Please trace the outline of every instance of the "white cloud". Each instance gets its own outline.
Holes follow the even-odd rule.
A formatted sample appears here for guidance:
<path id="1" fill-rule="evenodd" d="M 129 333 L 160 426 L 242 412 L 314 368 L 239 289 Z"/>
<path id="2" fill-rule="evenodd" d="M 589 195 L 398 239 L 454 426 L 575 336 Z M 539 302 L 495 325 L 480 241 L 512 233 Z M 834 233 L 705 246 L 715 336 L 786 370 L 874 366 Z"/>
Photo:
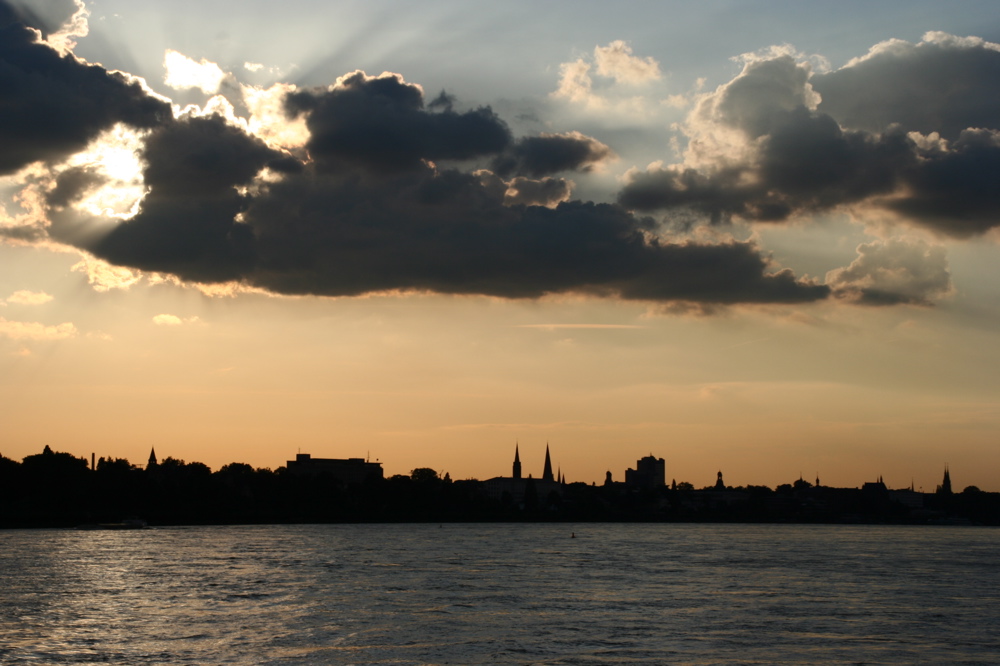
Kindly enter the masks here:
<path id="1" fill-rule="evenodd" d="M 53 326 L 49 326 L 36 322 L 28 322 L 10 321 L 0 317 L 0 335 L 12 340 L 20 340 L 47 341 L 67 339 L 77 336 L 77 328 L 71 323 L 64 323 Z"/>
<path id="2" fill-rule="evenodd" d="M 654 58 L 635 56 L 627 42 L 616 39 L 605 46 L 596 46 L 592 55 L 559 65 L 560 76 L 557 89 L 550 94 L 554 98 L 564 100 L 590 112 L 604 112 L 634 116 L 648 114 L 652 107 L 646 97 L 634 95 L 634 87 L 663 79 L 659 64 Z"/>
<path id="3" fill-rule="evenodd" d="M 952 292 L 952 284 L 945 249 L 916 239 L 895 238 L 882 241 L 877 241 L 857 246 L 858 256 L 847 268 L 839 268 L 827 273 L 826 282 L 840 297 L 874 305 L 906 303 L 925 305 Z"/>
<path id="4" fill-rule="evenodd" d="M 164 83 L 172 88 L 179 89 L 197 88 L 206 94 L 213 94 L 218 92 L 226 75 L 218 65 L 204 59 L 196 61 L 176 51 L 169 49 L 165 51 L 163 64 L 166 70 Z"/>
<path id="5" fill-rule="evenodd" d="M 200 321 L 198 317 L 192 317 L 184 319 L 172 314 L 160 314 L 153 317 L 152 320 L 155 325 L 162 326 L 180 326 L 186 324 L 198 323 Z"/>
<path id="6" fill-rule="evenodd" d="M 71 270 L 85 273 L 89 283 L 95 291 L 106 292 L 115 289 L 127 290 L 142 280 L 143 274 L 139 271 L 119 266 L 115 266 L 89 255 L 83 255 L 81 261 L 74 265 Z"/>
<path id="7" fill-rule="evenodd" d="M 180 326 L 183 322 L 180 318 L 174 315 L 166 314 L 161 314 L 154 316 L 152 320 L 154 324 L 164 326 Z"/>
<path id="8" fill-rule="evenodd" d="M 592 102 L 592 80 L 590 74 L 591 65 L 587 63 L 582 59 L 572 62 L 560 64 L 560 79 L 557 89 L 553 92 L 552 96 L 565 99 L 571 102 L 587 104 Z"/>
<path id="9" fill-rule="evenodd" d="M 34 292 L 26 290 L 20 290 L 13 293 L 6 301 L 7 303 L 21 305 L 40 305 L 53 300 L 52 296 L 43 292 Z"/>
<path id="10" fill-rule="evenodd" d="M 57 32 L 50 34 L 47 39 L 47 43 L 64 55 L 70 54 L 77 44 L 76 37 L 86 37 L 89 33 L 89 24 L 88 20 L 90 13 L 82 0 L 74 0 L 77 9 L 68 22 Z"/>
<path id="11" fill-rule="evenodd" d="M 636 85 L 651 81 L 659 80 L 662 76 L 658 62 L 652 57 L 643 58 L 632 55 L 632 48 L 624 40 L 616 40 L 604 47 L 596 47 L 594 53 L 594 60 L 597 66 L 596 73 L 601 76 L 612 78 L 618 83 Z"/>

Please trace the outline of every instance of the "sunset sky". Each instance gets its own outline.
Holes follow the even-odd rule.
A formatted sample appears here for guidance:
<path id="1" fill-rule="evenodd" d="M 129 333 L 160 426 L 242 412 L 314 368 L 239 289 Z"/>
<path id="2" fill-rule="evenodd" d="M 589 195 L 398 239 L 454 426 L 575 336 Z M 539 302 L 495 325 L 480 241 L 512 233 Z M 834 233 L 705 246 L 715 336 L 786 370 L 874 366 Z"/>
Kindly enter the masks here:
<path id="1" fill-rule="evenodd" d="M 319 457 L 378 458 L 389 475 L 428 466 L 457 478 L 506 476 L 517 443 L 526 474 L 540 475 L 546 443 L 568 481 L 620 480 L 642 455 L 665 457 L 668 478 L 709 486 L 720 469 L 729 485 L 788 483 L 799 477 L 852 488 L 882 476 L 890 487 L 935 488 L 947 463 L 955 486 L 1000 491 L 1000 18 L 995 2 L 471 2 L 98 0 L 0 0 L 0 454 L 19 460 L 44 448 L 144 462 L 150 452 L 219 467 L 232 461 L 275 469 L 300 451 Z"/>

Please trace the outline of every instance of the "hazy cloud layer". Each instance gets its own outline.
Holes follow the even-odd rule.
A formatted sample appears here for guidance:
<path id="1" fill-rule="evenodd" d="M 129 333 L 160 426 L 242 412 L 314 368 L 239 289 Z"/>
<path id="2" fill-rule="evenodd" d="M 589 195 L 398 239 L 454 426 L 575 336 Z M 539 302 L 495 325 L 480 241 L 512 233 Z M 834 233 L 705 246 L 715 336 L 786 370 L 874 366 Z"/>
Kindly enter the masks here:
<path id="1" fill-rule="evenodd" d="M 773 222 L 842 206 L 888 210 L 909 221 L 951 236 L 964 237 L 982 233 L 1000 224 L 1000 194 L 994 184 L 1000 176 L 1000 144 L 996 130 L 1000 123 L 996 72 L 1000 72 L 1000 53 L 995 45 L 937 34 L 918 46 L 894 41 L 875 48 L 867 57 L 831 74 L 811 76 L 810 68 L 787 54 L 748 62 L 740 76 L 703 97 L 684 125 L 690 141 L 683 163 L 632 171 L 618 198 L 623 205 L 637 211 L 689 211 L 717 223 L 736 217 L 752 221 Z"/>

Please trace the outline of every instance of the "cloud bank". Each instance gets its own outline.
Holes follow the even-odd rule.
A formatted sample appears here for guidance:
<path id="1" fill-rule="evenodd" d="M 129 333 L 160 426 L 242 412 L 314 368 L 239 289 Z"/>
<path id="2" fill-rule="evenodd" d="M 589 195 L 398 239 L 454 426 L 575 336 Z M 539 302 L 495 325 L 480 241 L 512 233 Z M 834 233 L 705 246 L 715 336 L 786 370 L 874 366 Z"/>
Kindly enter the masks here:
<path id="1" fill-rule="evenodd" d="M 1000 47 L 977 39 L 929 33 L 919 45 L 896 40 L 878 45 L 865 56 L 834 72 L 814 73 L 808 63 L 782 52 L 766 58 L 748 58 L 741 75 L 702 97 L 683 128 L 690 141 L 683 163 L 632 171 L 618 198 L 623 206 L 640 212 L 688 210 L 717 224 L 735 219 L 772 223 L 839 208 L 895 214 L 899 220 L 948 237 L 966 238 L 987 232 L 1000 224 L 1000 192 L 990 185 L 1000 176 L 1000 99 L 995 83 L 1000 72 Z"/>
<path id="2" fill-rule="evenodd" d="M 699 97 L 682 129 L 689 142 L 682 162 L 630 170 L 614 204 L 574 200 L 572 175 L 604 169 L 616 156 L 609 145 L 573 130 L 518 137 L 489 106 L 462 108 L 445 92 L 428 101 L 422 88 L 393 73 L 350 72 L 324 87 L 300 88 L 284 83 L 266 91 L 242 86 L 215 65 L 170 51 L 166 56 L 168 83 L 179 88 L 242 91 L 243 119 L 222 96 L 180 113 L 137 80 L 61 53 L 26 23 L 25 16 L 0 0 L 0 86 L 12 92 L 0 110 L 0 174 L 34 173 L 23 181 L 45 217 L 41 226 L 4 225 L 0 235 L 25 241 L 45 239 L 73 246 L 109 263 L 205 284 L 233 283 L 274 293 L 346 296 L 392 291 L 532 298 L 564 292 L 667 304 L 811 303 L 831 296 L 866 304 L 927 304 L 951 291 L 947 265 L 941 249 L 902 240 L 862 245 L 853 265 L 828 273 L 825 285 L 776 266 L 755 243 L 671 235 L 676 219 L 717 226 L 735 219 L 774 224 L 837 208 L 880 211 L 944 236 L 968 238 L 996 227 L 999 199 L 992 186 L 1000 169 L 1000 138 L 993 81 L 1000 49 L 983 41 L 930 33 L 920 45 L 889 41 L 837 71 L 818 73 L 790 51 L 748 58 L 740 76 Z M 141 189 L 133 212 L 121 219 L 83 205 L 96 192 L 116 187 L 106 168 L 69 160 L 110 137 L 109 130 L 127 132 L 139 145 Z M 656 60 L 634 56 L 625 42 L 613 42 L 577 63 L 579 90 L 592 90 L 591 72 L 615 85 L 636 87 L 663 77 Z M 570 98 L 571 70 L 564 65 L 561 89 Z"/>

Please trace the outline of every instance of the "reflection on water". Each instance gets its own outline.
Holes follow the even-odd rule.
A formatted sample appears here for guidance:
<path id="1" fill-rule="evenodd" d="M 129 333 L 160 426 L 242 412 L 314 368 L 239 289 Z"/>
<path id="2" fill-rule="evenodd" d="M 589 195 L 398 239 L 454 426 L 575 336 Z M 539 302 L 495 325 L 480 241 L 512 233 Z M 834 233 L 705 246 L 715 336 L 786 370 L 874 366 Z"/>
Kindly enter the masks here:
<path id="1" fill-rule="evenodd" d="M 0 661 L 4 663 L 253 664 L 348 663 L 437 664 L 768 663 L 988 663 L 1000 661 L 1000 568 L 997 561 L 1000 530 L 971 528 L 702 525 L 352 525 L 165 528 L 114 532 L 0 531 Z"/>

